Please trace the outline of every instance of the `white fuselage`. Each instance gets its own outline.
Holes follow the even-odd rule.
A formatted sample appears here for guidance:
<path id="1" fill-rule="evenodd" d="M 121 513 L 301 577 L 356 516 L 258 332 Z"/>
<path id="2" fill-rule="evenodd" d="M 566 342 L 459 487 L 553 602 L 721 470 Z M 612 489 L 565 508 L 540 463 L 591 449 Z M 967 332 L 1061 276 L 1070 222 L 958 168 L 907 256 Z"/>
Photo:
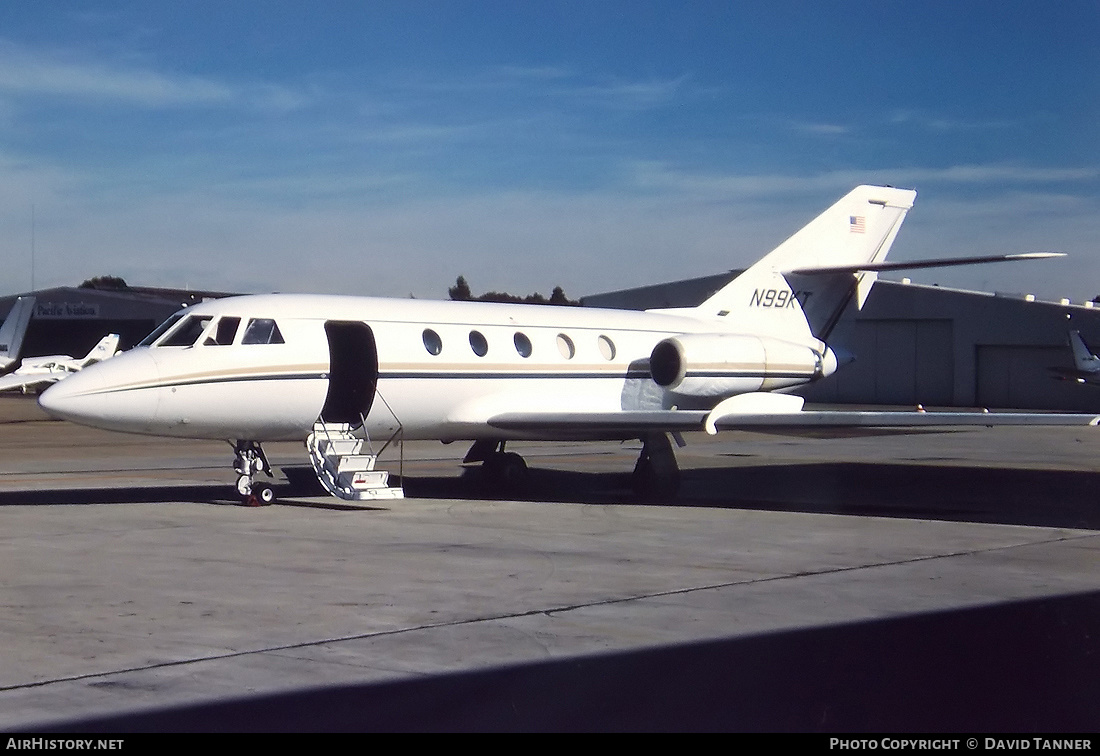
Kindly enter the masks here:
<path id="1" fill-rule="evenodd" d="M 210 301 L 180 312 L 180 321 L 142 346 L 84 370 L 49 389 L 39 400 L 49 413 L 81 423 L 121 431 L 195 438 L 271 440 L 304 439 L 322 413 L 347 414 L 348 406 L 369 405 L 365 426 L 370 433 L 391 433 L 401 426 L 405 438 L 454 439 L 548 437 L 546 433 L 503 432 L 488 425 L 486 419 L 509 412 L 602 413 L 712 407 L 725 396 L 801 385 L 833 371 L 836 361 L 820 341 L 784 345 L 762 361 L 763 348 L 743 348 L 756 337 L 747 335 L 712 365 L 692 364 L 681 387 L 662 387 L 650 376 L 650 356 L 657 344 L 670 337 L 699 334 L 721 339 L 737 332 L 737 324 L 700 315 L 694 310 L 648 313 L 584 308 L 302 295 L 262 295 Z M 255 336 L 273 321 L 278 337 Z M 341 401 L 341 393 L 360 397 Z"/>

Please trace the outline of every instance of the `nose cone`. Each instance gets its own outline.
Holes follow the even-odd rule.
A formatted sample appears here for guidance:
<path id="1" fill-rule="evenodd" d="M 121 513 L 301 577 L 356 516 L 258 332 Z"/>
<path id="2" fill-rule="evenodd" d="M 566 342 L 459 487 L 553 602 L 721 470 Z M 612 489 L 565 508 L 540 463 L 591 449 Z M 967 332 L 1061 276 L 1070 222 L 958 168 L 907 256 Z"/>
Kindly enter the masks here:
<path id="1" fill-rule="evenodd" d="M 156 383 L 158 371 L 147 349 L 138 349 L 90 366 L 56 383 L 39 397 L 39 404 L 50 416 L 93 427 L 133 432 L 148 432 L 154 419 L 158 398 Z"/>

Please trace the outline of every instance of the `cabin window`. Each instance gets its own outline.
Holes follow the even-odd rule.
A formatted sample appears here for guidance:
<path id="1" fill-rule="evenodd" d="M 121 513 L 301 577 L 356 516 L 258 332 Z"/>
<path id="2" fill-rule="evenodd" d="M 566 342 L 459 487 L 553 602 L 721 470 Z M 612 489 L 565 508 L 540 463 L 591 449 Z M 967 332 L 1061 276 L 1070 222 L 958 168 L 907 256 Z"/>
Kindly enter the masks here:
<path id="1" fill-rule="evenodd" d="M 177 313 L 170 317 L 155 329 L 138 344 L 138 346 L 150 346 L 176 324 L 185 316 L 181 313 Z"/>
<path id="2" fill-rule="evenodd" d="M 516 332 L 514 336 L 514 342 L 517 352 L 522 358 L 527 358 L 531 356 L 533 350 L 531 341 L 526 335 L 520 332 Z"/>
<path id="3" fill-rule="evenodd" d="M 267 344 L 281 344 L 285 343 L 277 324 L 271 319 L 251 319 L 248 324 L 241 342 L 244 345 Z"/>
<path id="4" fill-rule="evenodd" d="M 431 329 L 425 329 L 422 334 L 423 344 L 430 355 L 439 355 L 442 350 L 442 342 L 438 333 Z"/>
<path id="5" fill-rule="evenodd" d="M 600 353 L 605 359 L 609 361 L 614 359 L 616 354 L 616 349 L 614 344 L 608 336 L 604 335 L 600 335 L 598 339 L 598 345 Z"/>
<path id="6" fill-rule="evenodd" d="M 205 345 L 232 345 L 240 322 L 240 317 L 223 317 L 218 322 L 214 333 L 205 340 Z"/>
<path id="7" fill-rule="evenodd" d="M 573 341 L 566 334 L 558 334 L 556 341 L 559 351 L 564 358 L 571 359 L 575 356 L 575 347 Z"/>
<path id="8" fill-rule="evenodd" d="M 213 318 L 210 316 L 191 316 L 186 318 L 160 342 L 157 346 L 174 347 L 186 347 L 195 344 Z"/>
<path id="9" fill-rule="evenodd" d="M 484 335 L 477 331 L 471 331 L 469 337 L 470 347 L 477 356 L 482 357 L 486 355 L 488 351 L 488 344 Z"/>

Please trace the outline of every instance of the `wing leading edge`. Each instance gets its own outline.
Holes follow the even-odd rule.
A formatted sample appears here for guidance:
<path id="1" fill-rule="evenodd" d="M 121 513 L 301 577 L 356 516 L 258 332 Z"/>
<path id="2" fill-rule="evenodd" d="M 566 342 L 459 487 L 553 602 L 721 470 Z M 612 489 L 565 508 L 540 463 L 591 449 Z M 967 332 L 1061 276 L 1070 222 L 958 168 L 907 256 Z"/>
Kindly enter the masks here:
<path id="1" fill-rule="evenodd" d="M 57 382 L 67 374 L 43 374 L 29 375 L 9 374 L 4 376 L 0 376 L 0 392 L 14 390 L 21 390 L 25 393 Z"/>
<path id="2" fill-rule="evenodd" d="M 511 412 L 499 414 L 488 419 L 489 426 L 505 431 L 542 432 L 554 434 L 578 434 L 591 437 L 605 435 L 616 438 L 654 432 L 679 432 L 725 430 L 781 430 L 785 435 L 803 429 L 883 428 L 890 429 L 947 427 L 1038 426 L 1100 426 L 1100 416 L 1091 414 L 968 411 L 880 411 L 804 410 L 789 412 L 751 412 L 725 415 L 715 419 L 704 411 L 668 410 L 664 411 L 632 411 L 596 413 L 538 412 Z"/>

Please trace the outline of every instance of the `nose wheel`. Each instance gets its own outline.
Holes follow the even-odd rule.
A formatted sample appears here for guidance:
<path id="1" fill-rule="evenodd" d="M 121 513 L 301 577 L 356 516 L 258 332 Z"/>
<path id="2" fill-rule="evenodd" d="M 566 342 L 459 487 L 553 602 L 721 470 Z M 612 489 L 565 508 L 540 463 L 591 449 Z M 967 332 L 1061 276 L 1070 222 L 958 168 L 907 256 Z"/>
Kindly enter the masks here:
<path id="1" fill-rule="evenodd" d="M 269 484 L 255 481 L 255 476 L 261 472 L 272 478 L 270 465 L 259 442 L 238 440 L 234 445 L 235 453 L 234 469 L 238 474 L 236 485 L 238 492 L 246 504 L 253 506 L 267 505 L 273 502 L 275 497 L 274 490 Z"/>

